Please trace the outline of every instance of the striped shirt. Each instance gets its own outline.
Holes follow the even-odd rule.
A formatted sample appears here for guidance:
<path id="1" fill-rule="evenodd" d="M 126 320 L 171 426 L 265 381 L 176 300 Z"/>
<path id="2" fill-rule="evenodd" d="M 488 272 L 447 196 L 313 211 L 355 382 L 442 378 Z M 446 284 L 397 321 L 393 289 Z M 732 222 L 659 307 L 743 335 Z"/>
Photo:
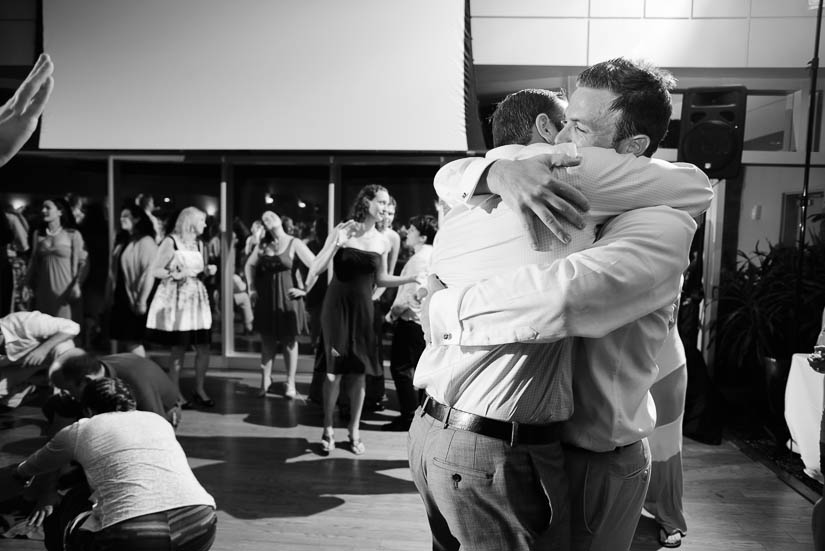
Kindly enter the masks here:
<path id="1" fill-rule="evenodd" d="M 445 216 L 435 241 L 431 269 L 449 288 L 435 295 L 439 299 L 446 295 L 460 304 L 463 293 L 470 285 L 511 272 L 521 265 L 546 265 L 592 245 L 596 227 L 610 217 L 632 209 L 661 205 L 700 210 L 699 206 L 708 196 L 707 181 L 695 167 L 617 153 L 608 149 L 587 148 L 581 149 L 582 163 L 578 166 L 558 171 L 559 177 L 580 188 L 592 203 L 585 230 L 571 230 L 572 241 L 563 245 L 545 229 L 538 228 L 539 247 L 534 251 L 516 215 L 495 196 L 472 196 L 472 187 L 465 186 L 497 158 L 513 159 L 558 152 L 557 146 L 536 144 L 528 146 L 506 146 L 489 151 L 483 162 L 477 159 L 460 160 L 445 166 L 436 177 L 436 189 L 452 208 Z M 460 410 L 496 419 L 537 424 L 566 420 L 573 412 L 571 381 L 573 341 L 569 339 L 541 342 L 531 327 L 514 324 L 486 324 L 486 330 L 475 327 L 471 342 L 462 341 L 464 318 L 456 322 L 455 301 L 439 312 L 435 297 L 430 310 L 431 342 L 422 355 L 415 373 L 415 386 L 423 388 L 436 399 Z M 495 302 L 494 297 L 478 297 L 479 315 L 490 312 L 483 304 Z"/>

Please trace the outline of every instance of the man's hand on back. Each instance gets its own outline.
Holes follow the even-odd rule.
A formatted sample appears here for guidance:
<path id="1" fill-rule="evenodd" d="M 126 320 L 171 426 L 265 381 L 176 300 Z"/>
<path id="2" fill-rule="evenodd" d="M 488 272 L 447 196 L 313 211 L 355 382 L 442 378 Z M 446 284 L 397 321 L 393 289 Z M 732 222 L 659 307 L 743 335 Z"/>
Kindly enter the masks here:
<path id="1" fill-rule="evenodd" d="M 565 243 L 571 239 L 561 223 L 565 221 L 578 228 L 584 227 L 584 219 L 581 213 L 589 209 L 588 202 L 584 195 L 574 187 L 558 179 L 553 172 L 553 162 L 558 163 L 559 159 L 551 155 L 541 155 L 532 158 L 517 161 L 499 160 L 491 165 L 487 174 L 487 186 L 491 193 L 501 196 L 503 202 L 509 206 L 520 218 L 534 248 L 538 248 L 538 241 L 533 222 L 536 218 L 549 228 L 554 235 Z M 563 166 L 574 166 L 580 163 L 580 158 L 565 158 Z"/>

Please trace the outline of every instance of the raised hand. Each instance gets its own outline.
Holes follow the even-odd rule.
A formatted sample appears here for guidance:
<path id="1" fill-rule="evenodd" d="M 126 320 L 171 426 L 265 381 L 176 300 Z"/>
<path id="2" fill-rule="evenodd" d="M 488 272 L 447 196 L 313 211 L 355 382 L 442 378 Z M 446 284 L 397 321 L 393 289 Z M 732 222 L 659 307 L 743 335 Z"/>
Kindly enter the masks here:
<path id="1" fill-rule="evenodd" d="M 336 237 L 336 246 L 340 247 L 356 233 L 358 228 L 358 223 L 353 220 L 349 220 L 344 222 L 339 223 L 333 230 Z"/>
<path id="2" fill-rule="evenodd" d="M 52 91 L 54 83 L 52 75 L 54 67 L 50 57 L 44 53 L 39 58 L 29 74 L 14 94 L 0 109 L 0 167 L 8 162 L 20 149 L 34 132 L 38 119 L 42 113 Z"/>

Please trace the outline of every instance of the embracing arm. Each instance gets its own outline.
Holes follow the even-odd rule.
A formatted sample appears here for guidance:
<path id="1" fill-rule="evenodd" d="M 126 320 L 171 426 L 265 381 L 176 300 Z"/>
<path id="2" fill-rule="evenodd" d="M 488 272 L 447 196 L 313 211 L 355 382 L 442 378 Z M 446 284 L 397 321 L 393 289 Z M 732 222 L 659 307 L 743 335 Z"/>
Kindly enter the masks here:
<path id="1" fill-rule="evenodd" d="M 547 265 L 530 265 L 464 288 L 449 288 L 433 294 L 429 306 L 429 328 L 433 344 L 494 345 L 516 342 L 552 341 L 571 336 L 600 337 L 653 311 L 672 303 L 679 291 L 681 275 L 688 263 L 688 250 L 697 225 L 687 213 L 664 207 L 653 207 L 629 212 L 614 219 L 606 226 L 603 237 L 590 248 Z"/>
<path id="2" fill-rule="evenodd" d="M 620 154 L 611 149 L 588 147 L 580 150 L 581 162 L 578 166 L 567 168 L 552 168 L 553 176 L 562 181 L 576 186 L 590 201 L 590 216 L 599 221 L 634 209 L 658 206 L 666 206 L 685 211 L 692 217 L 700 216 L 708 207 L 713 197 L 713 191 L 707 176 L 694 165 L 685 163 L 675 163 L 629 154 Z M 528 152 L 536 146 L 528 146 L 523 152 Z"/>

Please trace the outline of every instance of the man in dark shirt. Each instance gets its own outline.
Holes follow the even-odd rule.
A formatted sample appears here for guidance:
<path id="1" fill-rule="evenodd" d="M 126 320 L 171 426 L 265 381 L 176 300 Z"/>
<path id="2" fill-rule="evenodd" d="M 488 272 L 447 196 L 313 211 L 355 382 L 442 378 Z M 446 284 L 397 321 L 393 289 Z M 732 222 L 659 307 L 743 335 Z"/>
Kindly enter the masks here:
<path id="1" fill-rule="evenodd" d="M 51 397 L 42 408 L 50 423 L 49 433 L 53 434 L 84 415 L 78 402 L 87 382 L 104 377 L 119 378 L 131 387 L 136 400 L 137 410 L 158 413 L 176 427 L 180 419 L 180 396 L 176 387 L 162 369 L 152 360 L 130 353 L 116 354 L 98 357 L 75 348 L 60 359 L 59 365 L 53 367 L 50 376 L 51 383 L 66 392 Z M 60 473 L 44 478 L 35 486 L 28 489 L 25 494 L 28 499 L 37 503 L 29 518 L 29 523 L 33 525 L 43 524 L 46 550 L 57 551 L 62 549 L 63 529 L 72 518 L 89 508 L 90 489 L 80 471 L 76 470 L 57 478 Z M 69 489 L 61 500 L 55 490 L 59 488 Z"/>
<path id="2" fill-rule="evenodd" d="M 63 361 L 61 366 L 50 375 L 53 384 L 69 393 L 74 399 L 78 400 L 88 381 L 106 377 L 119 378 L 130 386 L 135 396 L 138 410 L 154 412 L 166 418 L 176 428 L 180 418 L 180 396 L 175 386 L 165 372 L 153 360 L 130 353 L 116 354 L 98 357 L 84 352 L 73 355 Z M 71 417 L 66 410 L 58 411 L 61 416 Z"/>

